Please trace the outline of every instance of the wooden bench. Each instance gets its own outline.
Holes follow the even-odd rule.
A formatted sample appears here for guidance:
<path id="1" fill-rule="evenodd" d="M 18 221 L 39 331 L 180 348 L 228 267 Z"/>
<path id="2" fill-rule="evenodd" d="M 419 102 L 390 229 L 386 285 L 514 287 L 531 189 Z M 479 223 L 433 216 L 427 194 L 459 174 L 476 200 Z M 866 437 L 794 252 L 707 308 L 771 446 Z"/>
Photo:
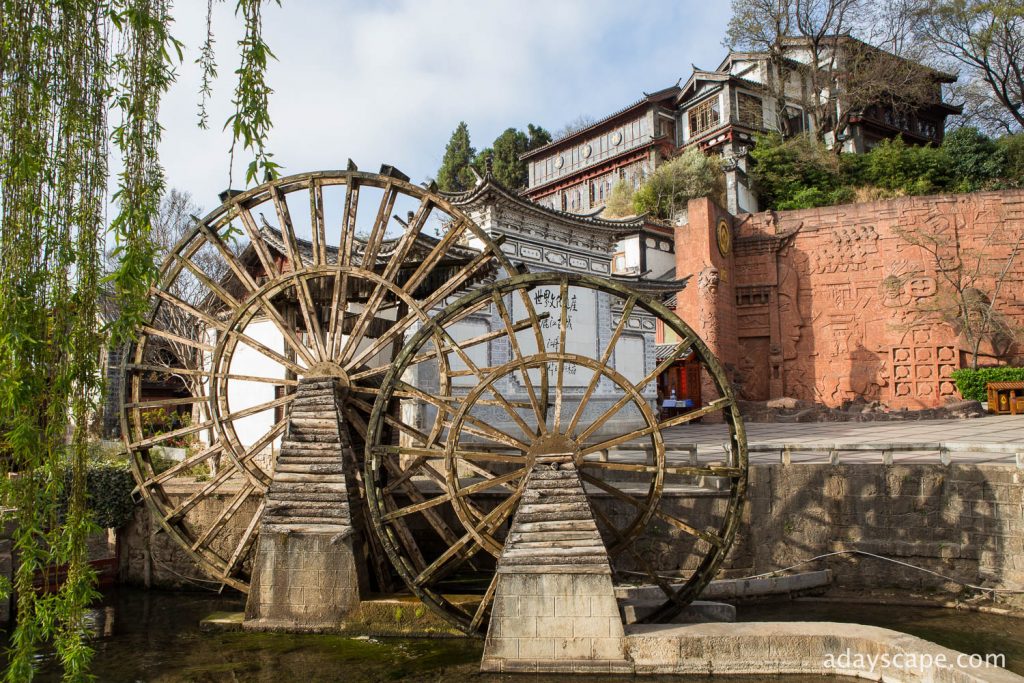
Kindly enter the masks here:
<path id="1" fill-rule="evenodd" d="M 1009 414 L 1013 415 L 1024 414 L 1024 381 L 1017 381 L 1013 382 L 990 382 L 986 384 L 988 407 L 989 412 L 995 414 Z"/>

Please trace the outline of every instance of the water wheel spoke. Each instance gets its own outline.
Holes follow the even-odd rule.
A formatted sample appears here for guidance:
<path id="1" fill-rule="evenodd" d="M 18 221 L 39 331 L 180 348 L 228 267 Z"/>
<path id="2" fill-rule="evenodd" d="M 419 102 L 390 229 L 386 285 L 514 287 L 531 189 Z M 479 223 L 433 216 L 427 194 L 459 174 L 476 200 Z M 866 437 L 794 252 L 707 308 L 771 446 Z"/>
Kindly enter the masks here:
<path id="1" fill-rule="evenodd" d="M 144 410 L 162 407 L 171 407 L 185 405 L 189 405 L 209 402 L 209 397 L 204 395 L 175 398 L 163 398 L 150 400 L 146 401 L 130 402 L 124 404 L 124 408 Z"/>
<path id="2" fill-rule="evenodd" d="M 581 449 L 583 455 L 607 449 L 654 433 L 681 424 L 695 420 L 707 415 L 724 409 L 732 405 L 732 398 L 720 398 L 699 409 L 665 420 L 654 425 L 633 431 Z M 605 422 L 609 417 L 603 416 L 582 434 L 581 439 L 589 435 L 591 429 L 595 429 Z"/>
<path id="3" fill-rule="evenodd" d="M 654 515 L 688 534 L 706 542 L 712 546 L 719 547 L 723 546 L 723 539 L 713 534 L 698 529 L 659 509 L 655 509 Z M 639 509 L 646 505 L 646 501 L 639 501 L 615 487 L 602 480 L 592 476 L 584 472 L 580 472 L 581 479 L 608 493 L 614 497 Z"/>
<path id="4" fill-rule="evenodd" d="M 261 521 L 266 502 L 265 498 L 261 498 L 258 504 L 257 508 L 245 529 L 228 560 L 221 574 L 221 579 L 228 579 L 235 571 L 248 552 L 257 535 L 256 532 Z"/>
<path id="5" fill-rule="evenodd" d="M 363 268 L 370 271 L 376 271 L 376 262 L 378 253 L 386 235 L 387 226 L 390 221 L 393 208 L 398 195 L 396 188 L 392 182 L 388 182 L 383 189 L 382 197 L 366 243 L 362 263 Z"/>
<path id="6" fill-rule="evenodd" d="M 430 273 L 453 246 L 457 245 L 459 240 L 468 227 L 468 221 L 459 218 L 449 229 L 423 260 L 409 278 L 404 287 L 412 296 Z"/>
<path id="7" fill-rule="evenodd" d="M 356 228 L 355 224 L 358 211 L 359 187 L 357 180 L 354 176 L 350 176 L 347 185 L 339 238 L 338 269 L 332 290 L 328 338 L 328 344 L 331 359 L 337 357 L 343 335 L 343 320 L 348 308 L 348 274 L 346 268 L 351 267 Z"/>
<path id="8" fill-rule="evenodd" d="M 642 566 L 648 577 L 668 595 L 672 594 L 671 586 L 665 579 L 658 574 L 649 560 L 636 550 L 622 532 L 617 529 L 609 517 L 597 506 L 592 506 L 596 517 L 600 520 L 605 527 L 616 539 L 615 547 L 619 553 L 625 548 L 636 562 Z"/>
<path id="9" fill-rule="evenodd" d="M 427 194 L 422 199 L 412 219 L 406 227 L 386 265 L 383 275 L 384 279 L 390 281 L 394 279 L 402 265 L 406 263 L 406 259 L 420 234 L 433 208 L 433 199 Z"/>
<path id="10" fill-rule="evenodd" d="M 419 304 L 418 308 L 400 319 L 373 343 L 353 357 L 347 359 L 345 365 L 347 369 L 355 368 L 378 353 L 400 333 L 405 331 L 411 323 L 422 318 L 422 311 L 429 311 L 454 292 L 468 280 L 472 273 L 481 267 L 492 258 L 491 247 L 487 247 Z M 441 334 L 449 346 L 463 357 L 457 344 L 444 329 Z M 403 286 L 411 296 L 415 289 L 410 283 L 413 278 Z M 357 345 L 350 342 L 349 349 L 355 349 Z"/>
<path id="11" fill-rule="evenodd" d="M 654 379 L 665 371 L 680 356 L 689 349 L 693 339 L 689 338 L 677 345 L 673 352 L 650 373 L 633 386 L 634 390 L 639 393 Z M 587 427 L 577 438 L 581 441 L 585 440 L 632 400 L 633 396 L 627 395 L 620 399 Z M 714 412 L 722 407 L 715 407 L 708 412 Z M 679 424 L 688 420 L 680 420 L 675 424 Z M 666 423 L 662 423 L 664 427 L 671 426 Z M 688 418 L 691 420 L 700 415 Z M 629 438 L 637 438 L 636 434 Z M 650 433 L 658 429 L 651 429 Z M 601 448 L 594 448 L 595 451 Z"/>
<path id="12" fill-rule="evenodd" d="M 493 601 L 499 576 L 496 572 L 490 581 L 487 589 L 480 603 L 474 613 L 469 627 L 473 631 L 478 631 L 488 610 L 489 607 Z"/>
<path id="13" fill-rule="evenodd" d="M 183 337 L 179 335 L 146 325 L 141 325 L 140 330 L 148 335 L 153 335 L 174 343 L 181 344 L 208 353 L 214 353 L 214 347 L 199 341 Z"/>
<path id="14" fill-rule="evenodd" d="M 445 543 L 452 544 L 458 540 L 458 536 L 441 515 L 431 508 L 427 508 L 422 511 L 423 516 L 438 535 Z M 404 479 L 401 483 L 402 492 L 411 500 L 415 502 L 424 502 L 427 498 L 415 486 L 413 482 Z M 386 460 L 385 466 L 389 473 L 396 477 L 401 475 L 401 471 L 396 463 Z"/>
<path id="15" fill-rule="evenodd" d="M 305 371 L 301 366 L 279 353 L 241 331 L 233 330 L 228 330 L 226 334 L 245 344 L 247 346 L 284 366 L 296 374 L 303 374 Z"/>
<path id="16" fill-rule="evenodd" d="M 288 257 L 292 267 L 291 272 L 301 314 L 308 334 L 312 339 L 316 350 L 321 358 L 326 358 L 327 354 L 318 315 L 306 280 L 298 275 L 307 266 L 303 262 L 286 198 L 277 186 L 271 185 L 270 195 L 274 205 Z"/>
<path id="17" fill-rule="evenodd" d="M 153 486 L 160 485 L 168 481 L 174 477 L 180 472 L 191 468 L 223 452 L 223 447 L 219 444 L 214 444 L 199 452 L 185 458 L 179 462 L 145 482 L 145 486 Z"/>
<path id="18" fill-rule="evenodd" d="M 210 370 L 183 368 L 140 363 L 128 363 L 125 368 L 131 372 L 148 372 L 171 375 L 176 375 L 202 377 L 209 378 L 211 374 Z"/>
<path id="19" fill-rule="evenodd" d="M 214 426 L 214 421 L 205 421 L 160 434 L 138 440 L 128 445 L 131 450 L 146 448 L 165 441 L 190 434 L 210 428 Z"/>
<path id="20" fill-rule="evenodd" d="M 422 586 L 434 579 L 447 562 L 453 558 L 462 563 L 481 550 L 482 546 L 476 541 L 473 533 L 468 532 L 451 544 L 447 550 L 412 580 L 415 586 Z M 518 500 L 519 496 L 513 495 L 501 503 L 483 517 L 478 524 L 474 526 L 474 531 L 478 533 L 482 531 L 488 532 L 500 525 Z"/>
<path id="21" fill-rule="evenodd" d="M 176 254 L 171 253 L 167 258 L 173 262 L 175 262 L 189 271 L 191 275 L 201 282 L 211 293 L 230 309 L 237 309 L 241 302 L 219 284 L 215 282 L 188 259 Z"/>
<path id="22" fill-rule="evenodd" d="M 286 394 L 286 395 L 232 412 L 222 417 L 222 421 L 228 422 L 233 421 L 256 414 L 263 411 L 288 404 L 295 400 L 296 394 Z"/>
<path id="23" fill-rule="evenodd" d="M 465 349 L 503 337 L 509 333 L 504 328 L 457 342 L 461 348 Z M 448 356 L 455 352 L 454 346 L 442 342 L 440 352 L 436 349 L 415 356 L 409 362 L 410 367 L 435 359 L 441 354 Z M 385 374 L 390 370 L 391 365 L 384 365 L 380 367 L 367 369 L 350 375 L 350 379 L 354 381 Z M 515 332 L 529 328 L 534 324 L 530 321 L 523 321 L 514 325 Z M 538 316 L 538 319 L 547 318 L 547 313 L 542 316 Z"/>
<path id="24" fill-rule="evenodd" d="M 195 492 L 171 510 L 165 517 L 167 523 L 173 523 L 178 521 L 200 502 L 211 495 L 214 491 L 227 482 L 233 474 L 238 474 L 238 470 L 234 467 L 230 466 L 226 466 L 219 471 L 213 478 L 198 491 Z"/>
<path id="25" fill-rule="evenodd" d="M 626 326 L 638 298 L 634 295 L 627 300 L 624 306 L 622 315 L 602 353 L 599 363 L 602 366 L 606 366 L 610 360 L 619 339 Z M 594 372 L 572 417 L 566 432 L 570 434 L 574 434 L 586 406 L 597 387 L 601 376 L 599 372 Z"/>
<path id="26" fill-rule="evenodd" d="M 450 493 L 445 493 L 436 497 L 428 499 L 422 502 L 393 510 L 381 516 L 382 521 L 390 522 L 399 518 L 435 507 L 449 501 L 451 497 Z"/>
<path id="27" fill-rule="evenodd" d="M 269 297 L 265 294 L 260 294 L 258 298 L 260 305 L 267 317 L 274 325 L 290 348 L 310 366 L 316 365 L 316 360 L 308 348 L 295 334 L 285 317 Z"/>
<path id="28" fill-rule="evenodd" d="M 498 312 L 508 336 L 509 344 L 515 358 L 519 363 L 519 370 L 525 386 L 538 424 L 537 431 L 527 435 L 544 434 L 548 433 L 544 411 L 540 406 L 534 386 L 526 366 L 526 362 L 519 344 L 510 315 L 504 303 L 502 296 L 495 291 L 492 295 L 492 301 Z M 495 398 L 499 397 L 498 391 L 493 391 Z M 536 317 L 530 321 L 536 325 Z"/>
<path id="29" fill-rule="evenodd" d="M 150 290 L 150 294 L 156 296 L 201 321 L 205 324 L 215 329 L 222 330 L 225 328 L 225 324 L 211 315 L 188 303 L 171 293 L 154 286 Z"/>
<path id="30" fill-rule="evenodd" d="M 209 541 L 222 531 L 225 526 L 241 507 L 245 502 L 248 497 L 255 489 L 254 484 L 248 483 L 240 489 L 227 506 L 225 505 L 214 521 L 192 545 L 192 550 L 197 550 L 201 547 L 205 546 Z"/>
<path id="31" fill-rule="evenodd" d="M 315 178 L 311 181 L 309 191 L 311 230 L 314 266 L 319 267 L 327 265 L 326 242 L 326 229 L 324 215 L 324 204 L 322 188 L 319 180 Z"/>
<path id="32" fill-rule="evenodd" d="M 511 492 L 517 491 L 519 487 L 509 487 L 508 483 L 524 477 L 527 471 L 526 467 L 517 469 L 512 472 L 503 475 L 497 476 L 492 473 L 469 462 L 458 463 L 484 477 L 484 481 L 478 482 L 461 488 L 457 491 L 456 495 L 463 497 L 499 486 Z"/>
<path id="33" fill-rule="evenodd" d="M 266 274 L 270 278 L 277 278 L 280 274 L 279 268 L 270 253 L 265 242 L 261 236 L 255 220 L 250 210 L 244 207 L 239 206 L 239 215 L 244 229 L 248 236 L 250 245 L 252 246 Z"/>

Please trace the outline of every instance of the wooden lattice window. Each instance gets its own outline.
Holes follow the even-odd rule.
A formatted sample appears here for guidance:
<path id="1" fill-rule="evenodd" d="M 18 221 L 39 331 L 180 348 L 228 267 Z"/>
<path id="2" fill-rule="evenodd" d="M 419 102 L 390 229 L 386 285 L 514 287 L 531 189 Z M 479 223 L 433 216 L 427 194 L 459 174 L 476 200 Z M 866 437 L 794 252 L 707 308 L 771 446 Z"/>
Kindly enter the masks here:
<path id="1" fill-rule="evenodd" d="M 712 128 L 716 126 L 720 123 L 721 117 L 719 101 L 718 97 L 714 97 L 696 106 L 689 111 L 689 132 L 691 136 Z"/>

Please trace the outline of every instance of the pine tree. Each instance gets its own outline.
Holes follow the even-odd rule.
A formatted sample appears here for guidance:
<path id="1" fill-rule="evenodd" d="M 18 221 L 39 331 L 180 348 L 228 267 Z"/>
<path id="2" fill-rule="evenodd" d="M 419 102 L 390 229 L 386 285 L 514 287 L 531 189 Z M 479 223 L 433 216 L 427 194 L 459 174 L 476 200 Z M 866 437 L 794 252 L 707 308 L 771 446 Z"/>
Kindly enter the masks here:
<path id="1" fill-rule="evenodd" d="M 461 121 L 453 133 L 447 145 L 441 166 L 438 171 L 436 181 L 439 189 L 448 192 L 459 192 L 467 190 L 474 185 L 474 177 L 470 167 L 474 159 L 475 150 L 471 145 L 467 122 Z"/>
<path id="2" fill-rule="evenodd" d="M 478 165 L 484 162 L 485 154 L 492 157 L 492 173 L 499 182 L 511 189 L 524 189 L 528 183 L 528 165 L 519 158 L 524 153 L 551 141 L 551 136 L 543 127 L 528 124 L 527 133 L 513 128 L 508 128 L 495 139 L 492 148 L 485 149 L 478 157 Z"/>

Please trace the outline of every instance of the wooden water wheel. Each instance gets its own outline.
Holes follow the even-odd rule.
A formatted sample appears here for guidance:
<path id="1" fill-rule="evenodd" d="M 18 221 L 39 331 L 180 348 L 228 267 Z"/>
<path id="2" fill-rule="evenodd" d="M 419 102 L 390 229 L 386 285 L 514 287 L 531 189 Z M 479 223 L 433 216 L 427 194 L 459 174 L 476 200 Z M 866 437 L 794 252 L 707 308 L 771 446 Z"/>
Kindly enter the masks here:
<path id="1" fill-rule="evenodd" d="M 368 417 L 394 355 L 412 331 L 428 323 L 430 313 L 472 284 L 514 273 L 499 247 L 464 214 L 440 196 L 413 184 L 392 169 L 389 173 L 381 175 L 349 171 L 306 173 L 271 182 L 233 197 L 200 221 L 168 254 L 157 285 L 152 289 L 152 310 L 123 363 L 122 431 L 140 493 L 161 529 L 183 546 L 216 581 L 246 591 L 249 579 L 249 555 L 254 547 L 281 437 L 285 433 L 298 379 L 307 376 L 334 376 L 345 390 L 342 410 L 354 444 L 350 458 L 360 467 Z M 435 396 L 450 396 L 452 380 L 448 342 L 433 332 L 433 341 L 420 345 L 419 357 L 405 357 L 404 369 L 429 364 Z M 444 412 L 431 423 L 410 424 L 394 409 L 379 416 L 395 439 L 433 443 L 444 428 Z M 426 512 L 428 527 L 442 538 L 457 539 L 462 533 L 456 522 Z M 389 526 L 407 556 L 419 553 L 412 531 L 399 522 Z M 386 560 L 369 537 L 369 559 L 376 567 L 381 585 L 386 584 Z M 415 500 L 421 494 L 410 480 L 395 483 L 393 494 Z M 502 330 L 462 342 L 461 351 L 508 335 Z M 181 461 L 168 460 L 169 446 L 188 446 Z M 185 475 L 203 484 L 181 488 Z M 392 389 L 389 399 L 405 395 Z"/>
<path id="2" fill-rule="evenodd" d="M 738 408 L 722 368 L 693 330 L 660 303 L 611 281 L 577 274 L 524 274 L 477 289 L 438 313 L 403 347 L 384 379 L 368 424 L 365 482 L 371 517 L 381 543 L 410 590 L 468 634 L 484 630 L 496 581 L 493 561 L 500 556 L 508 526 L 523 491 L 526 474 L 538 458 L 571 455 L 578 468 L 618 579 L 657 585 L 662 600 L 645 616 L 647 621 L 667 620 L 695 598 L 711 579 L 727 553 L 738 526 L 747 473 L 746 443 Z M 659 417 L 652 407 L 655 378 L 676 360 L 693 353 L 720 397 L 695 411 L 669 418 Z M 669 458 L 664 429 L 717 413 L 723 416 L 729 430 L 723 461 L 703 464 Z M 448 345 L 444 354 L 457 354 L 475 382 L 470 386 L 437 394 L 408 382 L 410 364 L 432 352 L 440 335 Z M 491 364 L 471 361 L 451 332 L 468 311 L 489 311 L 496 332 L 504 331 L 507 345 L 492 352 Z M 393 399 L 416 399 L 443 424 L 427 438 L 396 444 L 388 424 Z M 658 321 L 675 341 L 668 356 L 656 364 L 636 342 L 635 324 L 641 318 Z M 455 538 L 430 538 L 428 517 L 458 521 Z M 717 514 L 687 515 L 686 504 L 710 495 L 716 498 Z M 420 529 L 413 553 L 405 535 L 409 529 Z M 472 602 L 456 595 L 475 588 L 483 597 Z M 402 496 L 399 488 L 413 480 L 417 496 Z M 593 319 L 595 309 L 611 311 L 612 320 Z M 577 304 L 583 300 L 598 304 L 591 310 Z"/>

